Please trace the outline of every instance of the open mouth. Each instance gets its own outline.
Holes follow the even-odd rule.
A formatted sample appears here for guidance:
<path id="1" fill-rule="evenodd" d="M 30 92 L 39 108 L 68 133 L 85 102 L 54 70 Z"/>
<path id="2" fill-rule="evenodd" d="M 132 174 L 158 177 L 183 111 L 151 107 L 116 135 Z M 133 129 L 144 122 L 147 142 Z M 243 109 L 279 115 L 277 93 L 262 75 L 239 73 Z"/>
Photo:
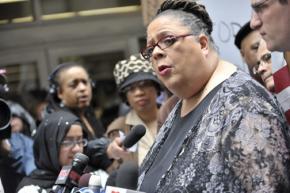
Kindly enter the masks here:
<path id="1" fill-rule="evenodd" d="M 89 97 L 87 96 L 82 96 L 77 99 L 81 102 L 84 102 L 85 100 L 85 102 L 89 100 Z"/>
<path id="2" fill-rule="evenodd" d="M 166 65 L 162 65 L 158 67 L 159 74 L 161 75 L 165 75 L 171 68 L 171 66 Z"/>
<path id="3" fill-rule="evenodd" d="M 139 101 L 136 103 L 140 106 L 143 106 L 148 103 L 145 101 Z"/>

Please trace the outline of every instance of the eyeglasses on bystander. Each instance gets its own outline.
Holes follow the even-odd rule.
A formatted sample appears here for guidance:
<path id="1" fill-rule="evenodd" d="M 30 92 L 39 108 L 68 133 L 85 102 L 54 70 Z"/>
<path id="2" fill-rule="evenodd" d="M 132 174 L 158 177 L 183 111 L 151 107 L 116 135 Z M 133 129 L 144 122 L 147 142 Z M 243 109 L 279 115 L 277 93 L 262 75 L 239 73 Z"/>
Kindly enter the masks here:
<path id="1" fill-rule="evenodd" d="M 257 64 L 253 66 L 252 71 L 254 75 L 258 74 L 259 73 L 259 69 L 260 67 L 265 65 L 265 64 L 270 62 L 272 55 L 271 57 L 271 53 L 268 53 L 264 54 L 261 58 L 257 63 Z"/>
<path id="2" fill-rule="evenodd" d="M 83 139 L 75 140 L 67 139 L 63 141 L 62 141 L 61 145 L 66 148 L 71 148 L 75 146 L 76 145 L 78 145 L 84 147 L 86 146 L 88 142 L 87 139 Z"/>

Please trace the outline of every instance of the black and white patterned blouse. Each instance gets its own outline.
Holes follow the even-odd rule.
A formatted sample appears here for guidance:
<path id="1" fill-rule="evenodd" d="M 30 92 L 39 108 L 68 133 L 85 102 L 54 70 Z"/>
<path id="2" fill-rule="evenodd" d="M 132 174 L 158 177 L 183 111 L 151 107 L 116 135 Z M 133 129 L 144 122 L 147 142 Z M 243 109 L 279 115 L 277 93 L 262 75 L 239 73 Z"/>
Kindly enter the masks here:
<path id="1" fill-rule="evenodd" d="M 181 145 L 179 151 L 166 171 L 159 180 L 155 188 L 155 193 L 247 193 L 251 192 L 262 193 L 290 193 L 290 159 L 289 155 L 290 145 L 290 140 L 288 128 L 283 114 L 280 107 L 273 96 L 260 85 L 243 72 L 237 70 L 229 79 L 225 80 L 205 111 L 199 120 L 188 129 L 184 139 L 180 141 Z M 174 123 L 177 111 L 181 103 L 179 102 L 172 111 L 160 131 L 154 144 L 145 159 L 141 167 L 138 186 L 140 188 L 146 174 L 150 169 L 161 148 L 166 140 L 171 127 Z"/>

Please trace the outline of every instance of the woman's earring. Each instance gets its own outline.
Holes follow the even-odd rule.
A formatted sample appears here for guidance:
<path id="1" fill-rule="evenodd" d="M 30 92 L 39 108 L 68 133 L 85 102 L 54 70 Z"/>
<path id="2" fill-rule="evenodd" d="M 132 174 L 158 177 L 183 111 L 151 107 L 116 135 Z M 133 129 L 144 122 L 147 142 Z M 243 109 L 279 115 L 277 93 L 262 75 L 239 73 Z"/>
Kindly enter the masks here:
<path id="1" fill-rule="evenodd" d="M 62 100 L 59 105 L 62 109 L 64 106 L 65 106 Z"/>

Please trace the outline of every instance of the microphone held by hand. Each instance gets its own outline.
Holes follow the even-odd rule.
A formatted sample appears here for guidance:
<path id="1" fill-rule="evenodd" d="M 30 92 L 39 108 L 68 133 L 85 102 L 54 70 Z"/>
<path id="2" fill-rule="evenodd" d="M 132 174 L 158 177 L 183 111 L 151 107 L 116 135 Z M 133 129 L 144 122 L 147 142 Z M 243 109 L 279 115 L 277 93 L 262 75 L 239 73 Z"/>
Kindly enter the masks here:
<path id="1" fill-rule="evenodd" d="M 131 147 L 135 144 L 145 135 L 146 131 L 145 127 L 142 125 L 137 125 L 135 126 L 134 126 L 130 132 L 125 138 L 122 143 L 125 148 L 127 149 Z"/>

